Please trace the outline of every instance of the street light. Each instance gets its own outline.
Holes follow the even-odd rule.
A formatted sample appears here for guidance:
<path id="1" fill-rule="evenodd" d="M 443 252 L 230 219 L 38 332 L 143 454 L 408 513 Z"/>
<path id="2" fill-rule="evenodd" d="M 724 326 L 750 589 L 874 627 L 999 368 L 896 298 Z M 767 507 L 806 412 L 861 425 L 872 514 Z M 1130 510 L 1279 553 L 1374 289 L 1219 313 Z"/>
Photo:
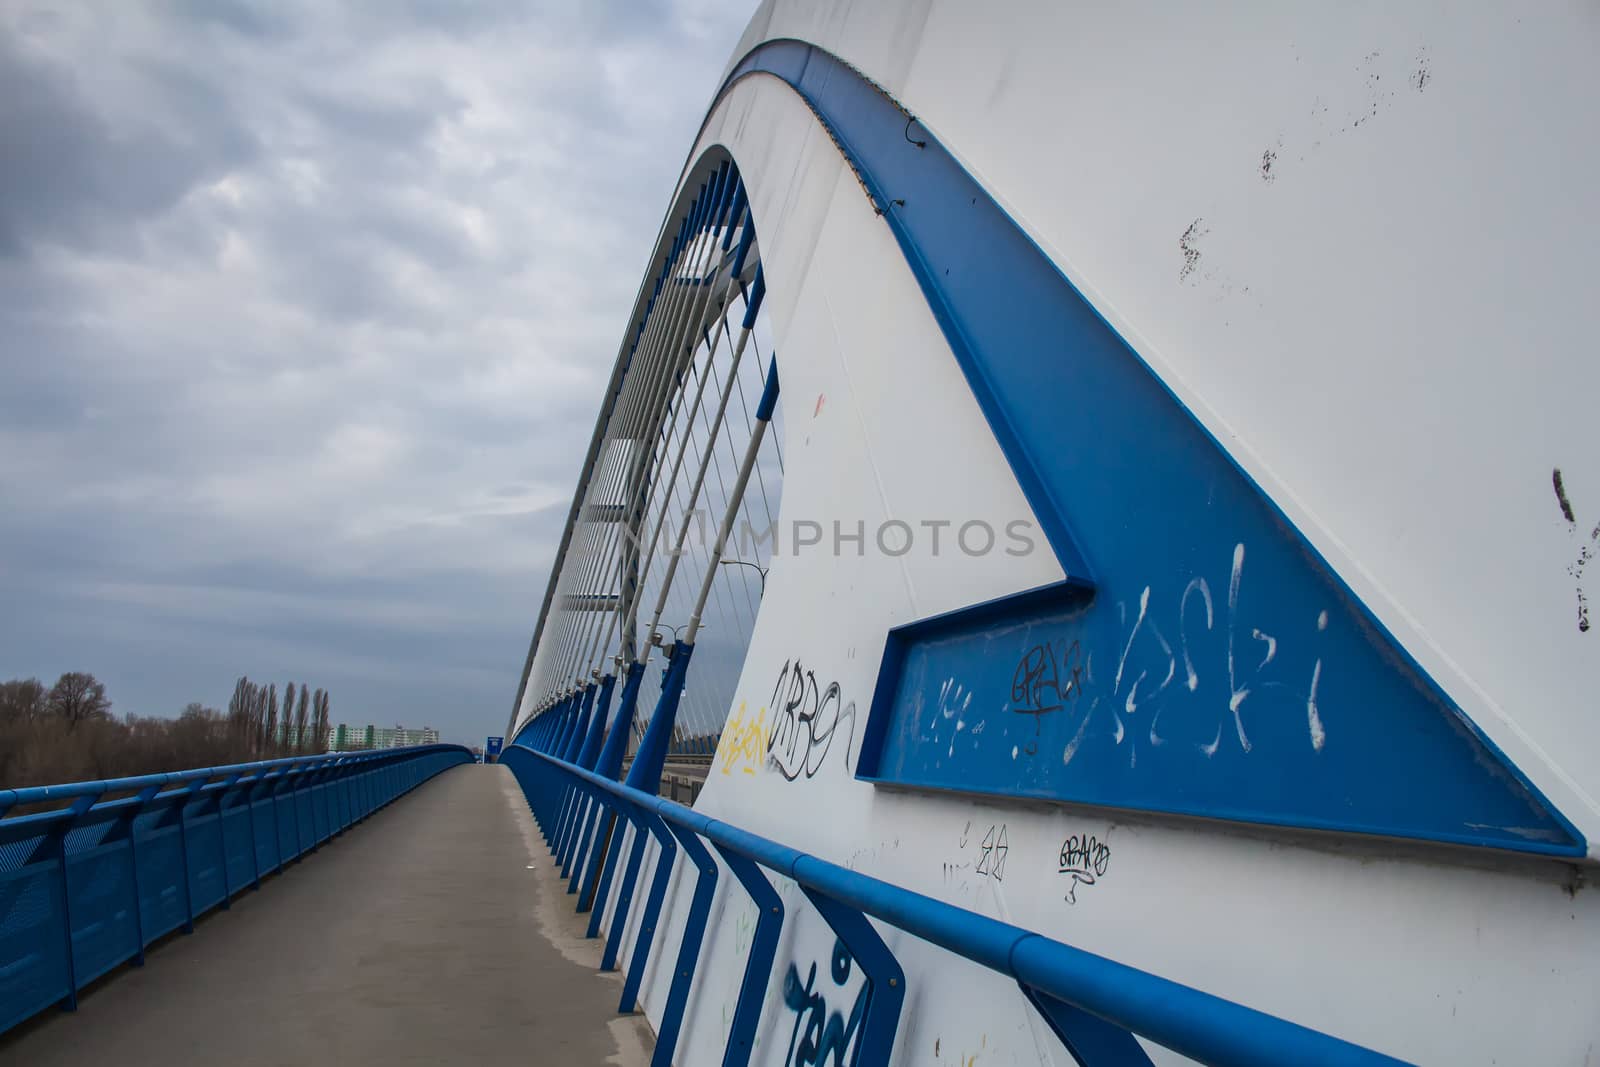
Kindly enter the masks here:
<path id="1" fill-rule="evenodd" d="M 761 593 L 764 598 L 767 569 L 761 567 L 757 564 L 753 562 L 740 560 L 725 560 L 720 561 L 720 566 L 742 566 L 749 567 L 756 570 L 760 577 L 761 585 Z"/>
<path id="2" fill-rule="evenodd" d="M 679 636 L 679 632 L 687 627 L 688 623 L 665 627 L 673 632 L 674 640 L 674 644 L 678 643 Z M 651 635 L 651 644 L 656 647 L 663 647 L 663 635 L 659 630 Z M 709 624 L 702 623 L 700 627 L 701 630 L 709 629 Z"/>

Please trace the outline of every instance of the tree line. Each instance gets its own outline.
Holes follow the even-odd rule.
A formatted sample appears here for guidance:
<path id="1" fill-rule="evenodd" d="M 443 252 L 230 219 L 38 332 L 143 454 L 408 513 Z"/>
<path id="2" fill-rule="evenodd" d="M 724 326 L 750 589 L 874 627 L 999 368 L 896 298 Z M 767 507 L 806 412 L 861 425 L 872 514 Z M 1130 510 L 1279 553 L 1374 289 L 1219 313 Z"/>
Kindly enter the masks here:
<path id="1" fill-rule="evenodd" d="M 67 672 L 48 688 L 36 677 L 0 682 L 0 789 L 132 776 L 323 752 L 328 749 L 330 697 L 325 690 L 287 683 L 280 698 L 276 685 L 259 685 L 241 676 L 225 713 L 194 701 L 174 717 L 128 715 L 116 718 L 103 684 L 90 673 Z"/>

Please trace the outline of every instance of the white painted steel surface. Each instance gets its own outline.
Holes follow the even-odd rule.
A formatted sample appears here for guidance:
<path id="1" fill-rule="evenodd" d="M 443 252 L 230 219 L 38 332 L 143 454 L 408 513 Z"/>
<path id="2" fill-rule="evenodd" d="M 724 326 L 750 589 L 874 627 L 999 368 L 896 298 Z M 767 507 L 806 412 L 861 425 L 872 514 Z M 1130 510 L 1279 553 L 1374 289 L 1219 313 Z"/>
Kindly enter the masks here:
<path id="1" fill-rule="evenodd" d="M 801 37 L 839 55 L 885 86 L 951 149 L 1210 429 L 1425 668 L 1592 843 L 1600 839 L 1600 628 L 1577 629 L 1579 554 L 1600 518 L 1600 453 L 1593 444 L 1600 385 L 1590 293 L 1600 235 L 1600 141 L 1590 111 L 1600 92 L 1600 11 L 1592 5 L 1096 5 L 843 2 L 763 5 L 733 59 L 766 38 Z M 879 791 L 850 775 L 888 628 L 1062 577 L 1045 546 L 1026 556 L 874 552 L 870 532 L 884 520 L 1033 518 L 893 239 L 805 103 L 772 77 L 744 79 L 715 108 L 690 158 L 726 145 L 751 190 L 787 407 L 783 521 L 866 523 L 867 551 L 782 553 L 775 561 L 720 753 L 697 807 L 798 848 L 1362 1044 L 1422 1063 L 1592 1063 L 1599 1054 L 1600 912 L 1583 867 L 1074 810 Z M 890 931 L 910 982 L 896 1063 L 1070 1063 L 1013 985 Z M 788 781 L 740 744 L 796 656 L 856 705 L 848 755 L 835 744 L 814 776 Z M 754 923 L 747 898 L 723 877 L 679 1052 L 684 1065 L 718 1060 Z M 852 996 L 827 978 L 832 935 L 788 885 L 789 913 L 755 1059 L 782 1064 L 795 1020 L 779 993 L 789 960 L 847 1015 Z M 658 1019 L 689 895 L 677 877 L 641 999 Z M 1110 852 L 1093 884 L 1058 872 L 1063 843 L 1090 834 Z M 1560 467 L 1576 522 L 1566 521 L 1551 484 Z"/>

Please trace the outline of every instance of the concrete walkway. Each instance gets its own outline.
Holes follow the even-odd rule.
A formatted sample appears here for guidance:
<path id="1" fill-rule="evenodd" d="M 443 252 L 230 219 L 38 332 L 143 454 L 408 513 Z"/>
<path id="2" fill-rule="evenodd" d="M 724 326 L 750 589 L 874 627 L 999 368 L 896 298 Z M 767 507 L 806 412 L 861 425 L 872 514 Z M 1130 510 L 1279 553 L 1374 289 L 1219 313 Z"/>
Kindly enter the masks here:
<path id="1" fill-rule="evenodd" d="M 548 1064 L 643 1066 L 654 1042 L 642 1016 L 617 1016 L 621 976 L 596 973 L 601 943 L 582 939 L 585 917 L 575 916 L 508 769 L 471 765 L 448 770 L 249 893 L 198 923 L 194 935 L 170 937 L 150 950 L 145 968 L 122 968 L 87 991 L 76 1014 L 50 1012 L 0 1038 L 0 1063 L 47 1067 L 101 1063 L 132 1065 L 215 1062 L 243 1065 Z"/>

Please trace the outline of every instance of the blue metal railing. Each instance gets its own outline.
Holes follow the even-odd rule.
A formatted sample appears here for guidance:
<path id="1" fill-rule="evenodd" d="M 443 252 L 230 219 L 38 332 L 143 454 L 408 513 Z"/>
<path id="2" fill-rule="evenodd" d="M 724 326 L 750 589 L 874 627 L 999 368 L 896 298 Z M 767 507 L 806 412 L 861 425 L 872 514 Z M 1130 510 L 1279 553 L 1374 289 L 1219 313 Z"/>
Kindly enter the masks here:
<path id="1" fill-rule="evenodd" d="M 581 882 L 578 911 L 592 910 L 588 936 L 596 936 L 620 859 L 624 825 L 635 828 L 602 961 L 602 970 L 615 965 L 648 834 L 662 850 L 645 902 L 619 1011 L 633 1011 L 679 846 L 698 871 L 652 1061 L 655 1067 L 671 1065 L 720 870 L 705 846 L 709 842 L 760 910 L 729 1034 L 723 1065 L 748 1064 L 783 921 L 783 903 L 762 868 L 793 879 L 860 965 L 870 985 L 856 1062 L 868 1066 L 889 1062 L 908 980 L 868 916 L 1014 979 L 1076 1059 L 1087 1067 L 1151 1063 L 1133 1034 L 1203 1063 L 1234 1065 L 1377 1065 L 1401 1061 L 1014 926 L 873 878 L 774 842 L 518 743 L 507 748 L 501 759 L 512 769 L 574 892 Z"/>
<path id="2" fill-rule="evenodd" d="M 0 791 L 0 1033 L 54 1004 L 75 1010 L 79 989 L 126 961 L 142 966 L 147 945 L 178 927 L 192 933 L 195 918 L 215 907 L 227 908 L 237 892 L 260 887 L 262 879 L 445 769 L 473 759 L 462 745 L 432 745 L 404 749 L 299 757 L 128 778 Z M 4 819 L 13 806 L 62 802 L 59 809 Z M 107 794 L 134 794 L 102 802 Z"/>

